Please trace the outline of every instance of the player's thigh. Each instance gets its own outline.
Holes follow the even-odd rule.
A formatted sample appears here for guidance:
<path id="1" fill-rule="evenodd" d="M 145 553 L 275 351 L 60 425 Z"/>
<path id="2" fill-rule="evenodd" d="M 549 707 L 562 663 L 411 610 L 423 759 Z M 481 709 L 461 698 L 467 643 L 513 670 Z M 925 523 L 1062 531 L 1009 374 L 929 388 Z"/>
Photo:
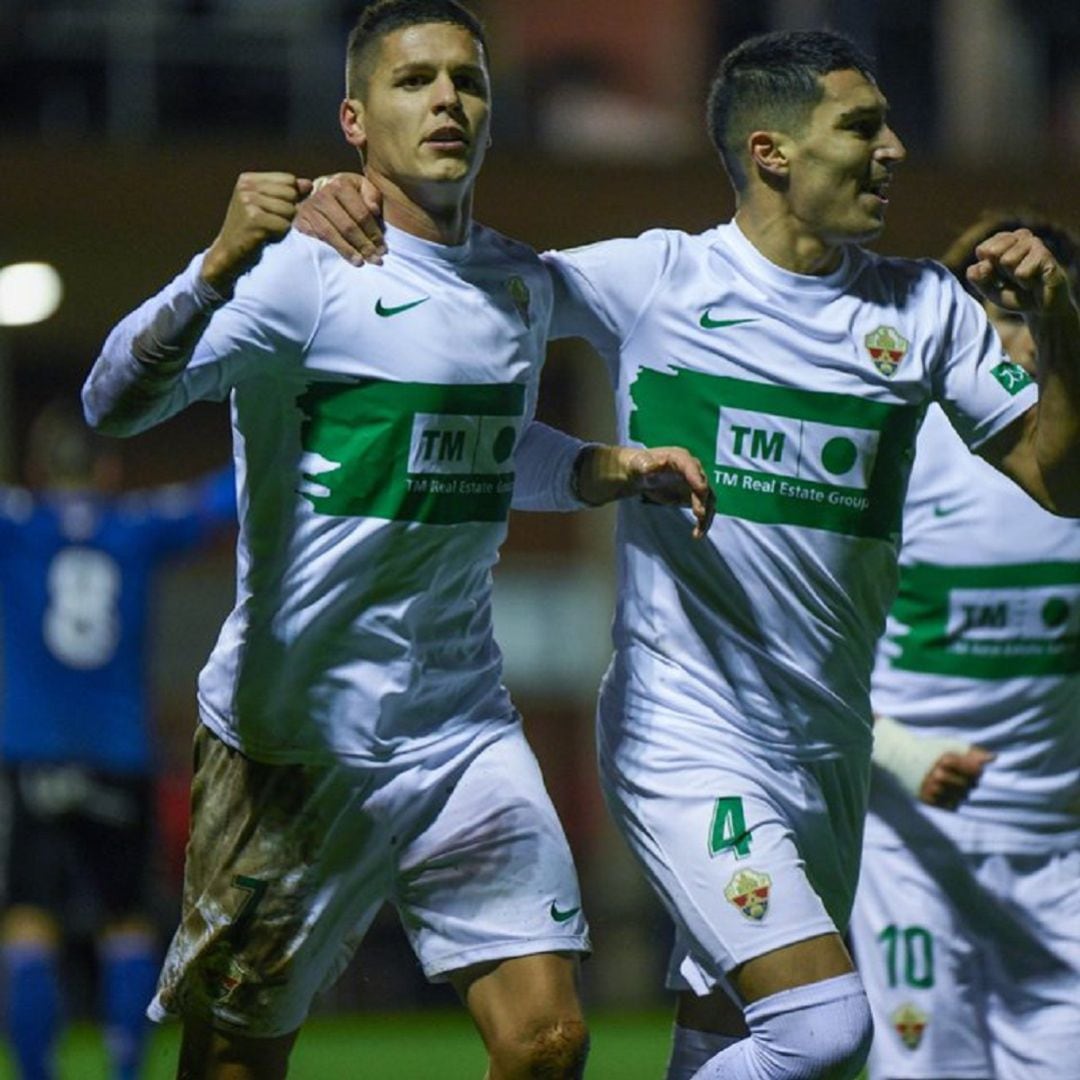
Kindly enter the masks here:
<path id="1" fill-rule="evenodd" d="M 196 734 L 196 766 L 192 790 L 192 823 L 186 863 L 182 920 L 166 957 L 153 1014 L 177 1013 L 256 1036 L 279 1036 L 295 1030 L 303 1020 L 314 994 L 339 974 L 390 888 L 393 866 L 386 852 L 388 832 L 366 808 L 378 792 L 352 771 L 338 766 L 267 765 L 252 761 L 221 742 L 204 727 Z"/>
<path id="2" fill-rule="evenodd" d="M 991 987 L 988 1020 L 994 1067 L 997 1080 L 1063 1080 L 1069 1073 L 1080 1080 L 1080 888 L 1080 850 L 1040 855 L 987 856 L 977 860 L 976 873 L 986 890 L 998 899 L 1013 921 L 1011 930 L 1004 928 L 984 944 Z"/>
<path id="3" fill-rule="evenodd" d="M 728 974 L 728 979 L 744 1002 L 751 1003 L 787 990 L 844 975 L 854 970 L 853 963 L 839 933 L 831 932 L 794 943 L 755 957 L 747 961 Z"/>
<path id="4" fill-rule="evenodd" d="M 704 994 L 725 982 L 725 974 L 757 958 L 803 941 L 836 934 L 838 929 L 807 871 L 830 873 L 836 858 L 822 839 L 816 842 L 823 859 L 816 864 L 802 846 L 801 837 L 811 827 L 824 835 L 829 817 L 813 777 L 795 765 L 750 762 L 718 746 L 707 762 L 691 757 L 677 767 L 629 775 L 618 773 L 602 760 L 605 794 L 616 821 L 675 922 L 677 936 L 669 982 L 670 988 Z"/>
<path id="5" fill-rule="evenodd" d="M 448 973 L 483 963 L 545 953 L 580 953 L 589 951 L 588 931 L 570 849 L 532 753 L 519 727 L 515 725 L 478 751 L 471 750 L 454 775 L 447 778 L 444 801 L 425 826 L 400 852 L 395 902 L 412 945 L 428 978 L 445 979 Z"/>
<path id="6" fill-rule="evenodd" d="M 683 984 L 677 973 L 687 965 L 689 952 L 677 942 L 672 954 L 673 973 L 669 975 L 669 988 L 680 989 L 677 1004 L 677 1021 L 685 1027 L 737 1036 L 748 1033 L 742 1006 L 784 991 L 847 974 L 854 970 L 852 960 L 842 938 L 835 931 L 812 938 L 802 940 L 755 957 L 729 971 L 712 991 L 704 994 L 681 989 Z"/>
<path id="7" fill-rule="evenodd" d="M 967 895 L 976 908 L 981 890 L 964 868 L 960 854 L 942 836 L 940 845 L 921 846 L 917 856 L 903 846 L 866 846 L 850 933 L 858 969 L 865 985 L 874 1016 L 875 1034 L 870 1060 L 872 1077 L 892 1078 L 991 1077 L 993 1073 L 988 1055 L 982 951 L 958 900 Z M 941 879 L 961 884 L 967 874 L 966 885 L 955 891 L 941 887 Z"/>

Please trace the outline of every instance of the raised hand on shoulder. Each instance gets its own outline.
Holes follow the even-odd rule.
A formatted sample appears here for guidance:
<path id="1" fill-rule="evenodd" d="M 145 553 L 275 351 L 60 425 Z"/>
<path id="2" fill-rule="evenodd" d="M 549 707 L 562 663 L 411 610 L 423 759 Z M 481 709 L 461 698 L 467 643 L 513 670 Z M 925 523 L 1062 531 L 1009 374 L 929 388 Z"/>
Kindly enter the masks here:
<path id="1" fill-rule="evenodd" d="M 329 245 L 352 264 L 358 266 L 368 263 L 380 265 L 387 250 L 382 230 L 382 195 L 378 188 L 361 173 L 338 173 L 315 179 L 313 193 L 301 205 L 294 224 L 298 230 Z"/>

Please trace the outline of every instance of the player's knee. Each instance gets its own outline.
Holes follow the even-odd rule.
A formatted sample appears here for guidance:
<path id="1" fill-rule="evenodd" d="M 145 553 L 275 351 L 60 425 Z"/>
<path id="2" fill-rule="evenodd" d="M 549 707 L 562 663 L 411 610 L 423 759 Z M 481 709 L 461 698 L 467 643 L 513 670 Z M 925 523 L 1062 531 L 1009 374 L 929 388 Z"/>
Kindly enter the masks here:
<path id="1" fill-rule="evenodd" d="M 746 1017 L 761 1060 L 768 1063 L 767 1075 L 790 1080 L 854 1080 L 869 1055 L 873 1026 L 869 1003 L 858 976 L 852 973 L 778 993 L 754 1003 L 747 1008 Z"/>
<path id="2" fill-rule="evenodd" d="M 491 1075 L 506 1080 L 534 1080 L 575 1080 L 583 1076 L 589 1044 L 587 1025 L 579 1019 L 563 1019 L 550 1022 L 528 1033 L 500 1040 L 498 1044 L 488 1046 L 493 1066 Z"/>
<path id="3" fill-rule="evenodd" d="M 815 1032 L 811 1046 L 810 1064 L 813 1070 L 807 1077 L 820 1077 L 824 1080 L 856 1080 L 865 1064 L 870 1051 L 873 1032 L 873 1025 L 870 1007 L 864 994 L 847 1002 L 841 1012 L 831 1009 L 823 1010 L 822 1021 Z M 836 1026 L 831 1026 L 835 1016 Z"/>

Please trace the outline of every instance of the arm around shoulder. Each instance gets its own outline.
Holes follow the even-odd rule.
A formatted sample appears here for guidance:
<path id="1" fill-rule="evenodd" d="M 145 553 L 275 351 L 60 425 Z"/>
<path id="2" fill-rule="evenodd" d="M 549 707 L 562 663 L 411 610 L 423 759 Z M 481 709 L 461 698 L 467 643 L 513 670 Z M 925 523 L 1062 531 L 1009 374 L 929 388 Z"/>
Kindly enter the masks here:
<path id="1" fill-rule="evenodd" d="M 646 448 L 588 443 L 534 420 L 526 429 L 515 452 L 515 481 L 513 507 L 519 510 L 544 511 L 566 511 L 597 507 L 622 498 L 637 496 L 656 504 L 691 507 L 695 521 L 693 536 L 700 539 L 708 529 L 715 512 L 715 499 L 699 461 L 683 448 L 675 447 Z"/>

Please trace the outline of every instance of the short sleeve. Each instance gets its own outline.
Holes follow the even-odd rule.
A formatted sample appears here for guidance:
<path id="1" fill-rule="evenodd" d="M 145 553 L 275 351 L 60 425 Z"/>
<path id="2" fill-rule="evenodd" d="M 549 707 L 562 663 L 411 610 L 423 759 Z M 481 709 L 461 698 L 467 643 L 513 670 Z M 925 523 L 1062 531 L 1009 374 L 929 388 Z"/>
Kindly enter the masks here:
<path id="1" fill-rule="evenodd" d="M 942 271 L 944 292 L 942 322 L 945 329 L 942 360 L 934 378 L 934 395 L 958 433 L 970 449 L 975 450 L 1033 406 L 1037 400 L 1037 385 L 1024 369 L 1010 360 L 980 304 L 966 292 L 943 267 Z"/>

